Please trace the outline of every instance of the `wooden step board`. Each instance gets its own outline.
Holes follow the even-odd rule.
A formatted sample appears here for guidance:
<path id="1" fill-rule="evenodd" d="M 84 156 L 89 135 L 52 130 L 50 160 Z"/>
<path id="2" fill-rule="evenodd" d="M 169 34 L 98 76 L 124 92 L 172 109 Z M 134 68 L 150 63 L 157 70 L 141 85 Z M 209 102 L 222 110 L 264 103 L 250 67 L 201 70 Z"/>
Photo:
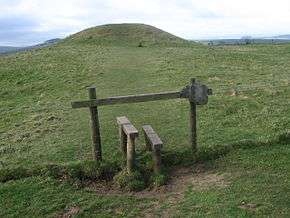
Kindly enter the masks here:
<path id="1" fill-rule="evenodd" d="M 135 138 L 136 137 L 138 137 L 138 130 L 131 124 L 125 124 L 122 126 L 123 130 L 127 136 Z"/>
<path id="2" fill-rule="evenodd" d="M 161 171 L 161 149 L 163 145 L 163 143 L 162 141 L 157 134 L 150 125 L 145 125 L 142 127 L 144 133 L 146 146 L 147 150 L 152 151 L 152 156 L 154 164 L 154 168 L 153 169 L 156 174 L 159 174 Z"/>
<path id="3" fill-rule="evenodd" d="M 145 125 L 141 128 L 143 128 L 144 136 L 145 134 L 146 143 L 147 143 L 151 146 L 147 146 L 147 147 L 149 150 L 156 149 L 161 149 L 163 145 L 163 143 L 159 136 L 158 135 L 153 129 L 151 126 L 152 125 Z"/>
<path id="4" fill-rule="evenodd" d="M 117 122 L 119 126 L 120 145 L 124 156 L 125 157 L 127 158 L 127 169 L 128 173 L 131 173 L 135 167 L 135 140 L 138 136 L 138 131 L 131 123 L 128 119 L 127 117 L 123 116 L 121 117 L 117 117 Z"/>
<path id="5" fill-rule="evenodd" d="M 119 125 L 130 124 L 131 124 L 131 123 L 126 116 L 120 116 L 122 117 L 117 117 L 117 122 Z"/>

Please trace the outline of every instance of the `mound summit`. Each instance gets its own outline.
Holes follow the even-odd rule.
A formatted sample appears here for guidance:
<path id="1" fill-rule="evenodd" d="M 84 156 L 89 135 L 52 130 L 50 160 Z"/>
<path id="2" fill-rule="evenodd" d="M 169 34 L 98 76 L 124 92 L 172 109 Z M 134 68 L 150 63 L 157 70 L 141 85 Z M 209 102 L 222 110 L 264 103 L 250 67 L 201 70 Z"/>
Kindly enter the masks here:
<path id="1" fill-rule="evenodd" d="M 77 33 L 70 36 L 64 41 L 67 43 L 80 43 L 91 44 L 89 43 L 104 45 L 127 45 L 138 46 L 163 45 L 178 45 L 187 44 L 191 42 L 171 34 L 155 27 L 149 25 L 141 24 L 108 24 L 90 28 Z"/>

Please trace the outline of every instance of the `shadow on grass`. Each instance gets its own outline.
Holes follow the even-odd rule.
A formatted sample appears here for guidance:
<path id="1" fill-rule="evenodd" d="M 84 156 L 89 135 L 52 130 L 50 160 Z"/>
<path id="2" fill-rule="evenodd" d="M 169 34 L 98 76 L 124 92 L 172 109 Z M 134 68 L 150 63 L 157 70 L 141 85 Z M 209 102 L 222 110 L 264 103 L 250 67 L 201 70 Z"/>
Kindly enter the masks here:
<path id="1" fill-rule="evenodd" d="M 209 147 L 200 147 L 194 157 L 190 149 L 179 151 L 168 151 L 163 153 L 163 164 L 167 167 L 182 165 L 183 166 L 189 166 L 195 163 L 200 162 L 205 162 L 215 160 L 222 157 L 227 154 L 231 151 L 237 149 L 251 149 L 261 147 L 268 147 L 276 145 L 290 145 L 290 132 L 286 132 L 279 135 L 272 140 L 265 141 L 243 140 L 229 144 L 220 145 L 216 145 Z"/>
<path id="2" fill-rule="evenodd" d="M 99 180 L 111 181 L 118 173 L 122 173 L 122 169 L 121 164 L 113 162 L 103 161 L 104 162 L 86 161 L 79 162 L 81 161 L 61 165 L 53 164 L 31 168 L 18 167 L 16 168 L 5 168 L 0 170 L 0 184 L 12 180 L 16 180 L 28 177 L 37 176 L 47 176 L 63 180 L 83 182 L 81 181 L 101 181 Z M 217 145 L 209 147 L 200 147 L 194 158 L 191 150 L 173 151 L 166 151 L 162 153 L 163 171 L 163 175 L 166 175 L 169 168 L 176 166 L 189 166 L 198 162 L 208 162 L 222 157 L 231 151 L 237 149 L 249 149 L 266 146 L 271 146 L 278 144 L 290 145 L 290 132 L 286 132 L 279 135 L 275 139 L 267 141 L 260 141 L 244 140 L 226 145 Z M 152 170 L 153 164 L 150 152 L 142 151 L 137 157 L 137 167 L 139 171 L 144 178 L 147 187 L 157 182 L 151 180 L 155 178 L 160 181 L 160 176 L 152 174 Z M 160 184 L 160 185 L 164 184 L 163 180 Z"/>

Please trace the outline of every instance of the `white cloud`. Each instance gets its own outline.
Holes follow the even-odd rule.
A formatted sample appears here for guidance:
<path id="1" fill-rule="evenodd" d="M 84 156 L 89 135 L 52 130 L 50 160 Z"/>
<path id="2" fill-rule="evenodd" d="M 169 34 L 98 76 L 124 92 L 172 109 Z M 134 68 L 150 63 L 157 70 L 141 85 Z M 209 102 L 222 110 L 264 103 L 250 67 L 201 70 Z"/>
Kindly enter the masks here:
<path id="1" fill-rule="evenodd" d="M 290 21 L 290 0 L 284 0 L 268 1 L 262 0 L 177 0 L 108 0 L 104 1 L 98 0 L 0 0 L 0 19 L 6 16 L 14 16 L 18 18 L 22 16 L 29 17 L 39 24 L 30 29 L 33 32 L 57 32 L 60 37 L 83 29 L 89 27 L 107 23 L 134 22 L 151 24 L 170 32 L 186 38 L 210 38 L 216 36 L 240 36 L 245 34 L 250 35 L 268 35 L 275 34 L 290 33 L 289 25 Z"/>

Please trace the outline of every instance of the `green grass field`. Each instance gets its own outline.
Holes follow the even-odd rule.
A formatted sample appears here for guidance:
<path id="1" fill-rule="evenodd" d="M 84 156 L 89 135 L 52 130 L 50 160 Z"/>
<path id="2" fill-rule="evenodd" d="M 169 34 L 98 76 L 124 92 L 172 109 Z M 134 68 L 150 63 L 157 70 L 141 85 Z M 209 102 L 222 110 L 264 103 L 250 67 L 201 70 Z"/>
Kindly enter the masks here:
<path id="1" fill-rule="evenodd" d="M 211 47 L 181 42 L 154 44 L 138 48 L 139 37 L 132 43 L 114 43 L 97 39 L 89 42 L 93 38 L 89 36 L 81 42 L 70 38 L 51 47 L 0 57 L 0 178 L 5 178 L 5 172 L 9 171 L 14 174 L 0 184 L 0 217 L 52 217 L 72 214 L 78 217 L 128 217 L 145 216 L 202 217 L 206 216 L 219 217 L 250 217 L 254 216 L 289 217 L 290 213 L 290 115 L 289 101 L 290 97 L 290 45 L 258 45 Z M 164 157 L 166 168 L 169 173 L 169 180 L 163 191 L 146 190 L 139 193 L 101 193 L 91 185 L 77 186 L 70 183 L 38 172 L 44 167 L 50 164 L 71 164 L 92 159 L 88 109 L 71 109 L 71 101 L 88 99 L 86 87 L 96 84 L 98 97 L 180 90 L 189 83 L 190 78 L 196 78 L 213 89 L 214 95 L 210 96 L 208 105 L 198 107 L 198 155 L 192 160 L 189 138 L 189 105 L 187 100 L 173 100 L 101 107 L 99 110 L 103 148 L 103 157 L 106 161 L 121 163 L 121 154 L 119 150 L 116 117 L 126 115 L 140 131 L 143 124 L 151 124 L 164 142 Z M 137 147 L 138 154 L 143 150 L 144 139 L 141 134 Z M 186 175 L 173 174 L 187 168 Z"/>

